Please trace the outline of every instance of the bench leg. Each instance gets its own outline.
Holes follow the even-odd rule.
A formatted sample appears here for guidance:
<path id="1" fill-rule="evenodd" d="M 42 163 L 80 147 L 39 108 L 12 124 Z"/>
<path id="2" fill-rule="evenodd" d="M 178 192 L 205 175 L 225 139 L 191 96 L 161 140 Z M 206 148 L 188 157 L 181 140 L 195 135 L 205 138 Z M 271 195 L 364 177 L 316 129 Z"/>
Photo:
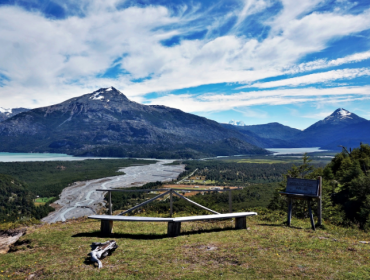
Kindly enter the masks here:
<path id="1" fill-rule="evenodd" d="M 236 217 L 235 220 L 235 229 L 245 229 L 247 228 L 246 223 L 246 217 Z"/>
<path id="2" fill-rule="evenodd" d="M 104 236 L 108 236 L 112 234 L 113 226 L 113 221 L 105 220 L 101 220 L 101 234 Z"/>
<path id="3" fill-rule="evenodd" d="M 175 237 L 179 235 L 180 234 L 181 226 L 181 222 L 168 222 L 168 234 L 167 232 L 168 237 Z"/>

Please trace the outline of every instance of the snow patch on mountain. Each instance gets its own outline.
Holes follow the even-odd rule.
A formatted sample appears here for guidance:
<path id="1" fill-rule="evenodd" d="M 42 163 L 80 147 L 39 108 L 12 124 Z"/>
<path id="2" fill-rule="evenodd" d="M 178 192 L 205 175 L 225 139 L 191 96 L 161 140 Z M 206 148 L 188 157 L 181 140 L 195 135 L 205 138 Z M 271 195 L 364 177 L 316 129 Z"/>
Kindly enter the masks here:
<path id="1" fill-rule="evenodd" d="M 7 109 L 0 107 L 0 113 L 2 113 L 6 115 L 8 115 L 12 114 L 12 109 Z"/>
<path id="2" fill-rule="evenodd" d="M 346 118 L 352 118 L 350 117 L 349 117 L 352 113 L 342 108 L 341 107 L 338 113 L 340 116 L 341 114 L 341 119 Z"/>
<path id="3" fill-rule="evenodd" d="M 334 111 L 331 115 L 325 118 L 324 121 L 336 120 L 340 120 L 353 119 L 353 116 L 357 116 L 348 111 L 342 108 L 338 108 L 338 109 Z"/>
<path id="4" fill-rule="evenodd" d="M 91 100 L 103 100 L 104 98 L 104 96 L 99 94 L 101 93 L 99 92 L 90 97 Z"/>
<path id="5" fill-rule="evenodd" d="M 237 126 L 245 126 L 245 123 L 242 121 L 231 120 L 230 122 L 229 120 L 229 124 Z"/>

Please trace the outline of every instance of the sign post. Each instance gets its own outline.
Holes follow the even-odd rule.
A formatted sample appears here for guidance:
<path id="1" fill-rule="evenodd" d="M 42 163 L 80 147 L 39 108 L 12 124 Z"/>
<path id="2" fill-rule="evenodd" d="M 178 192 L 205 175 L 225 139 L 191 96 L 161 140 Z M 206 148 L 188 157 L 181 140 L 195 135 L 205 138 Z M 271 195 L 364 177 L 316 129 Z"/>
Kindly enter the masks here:
<path id="1" fill-rule="evenodd" d="M 293 199 L 298 199 L 307 201 L 308 210 L 311 222 L 312 229 L 315 230 L 315 225 L 312 212 L 311 205 L 311 200 L 318 200 L 318 208 L 317 212 L 318 216 L 318 225 L 321 226 L 322 224 L 322 178 L 318 176 L 317 180 L 313 180 L 294 178 L 288 177 L 287 180 L 286 192 L 280 192 L 280 194 L 288 197 L 288 208 L 287 223 L 289 227 L 291 224 L 292 213 Z"/>

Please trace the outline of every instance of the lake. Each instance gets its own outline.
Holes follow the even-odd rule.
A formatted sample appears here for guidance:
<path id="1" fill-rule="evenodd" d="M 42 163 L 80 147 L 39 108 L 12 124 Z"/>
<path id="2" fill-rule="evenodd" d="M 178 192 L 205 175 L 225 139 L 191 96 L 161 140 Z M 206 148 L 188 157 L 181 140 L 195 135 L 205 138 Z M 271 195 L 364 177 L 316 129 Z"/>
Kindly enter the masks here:
<path id="1" fill-rule="evenodd" d="M 296 154 L 300 154 L 318 152 L 324 152 L 328 150 L 320 150 L 320 147 L 310 147 L 308 148 L 266 148 L 266 150 L 273 152 L 274 152 L 273 156 L 277 155 Z"/>
<path id="2" fill-rule="evenodd" d="M 76 157 L 69 155 L 64 154 L 48 153 L 14 153 L 0 152 L 0 162 L 21 162 L 42 161 L 72 161 L 90 159 L 99 159 L 101 158 L 93 157 Z M 114 158 L 109 158 L 112 159 Z"/>

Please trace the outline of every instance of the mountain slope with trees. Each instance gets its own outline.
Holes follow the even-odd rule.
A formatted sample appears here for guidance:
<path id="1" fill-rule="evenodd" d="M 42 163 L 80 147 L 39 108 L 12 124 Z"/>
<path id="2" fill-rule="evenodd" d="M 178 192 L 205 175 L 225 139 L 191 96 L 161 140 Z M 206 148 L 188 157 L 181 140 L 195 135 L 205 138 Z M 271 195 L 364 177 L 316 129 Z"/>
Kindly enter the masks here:
<path id="1" fill-rule="evenodd" d="M 35 109 L 19 114 L 0 123 L 0 150 L 11 152 L 47 152 L 66 153 L 76 155 L 113 156 L 126 157 L 187 158 L 210 156 L 245 154 L 267 154 L 267 151 L 250 143 L 253 137 L 226 128 L 214 121 L 175 109 L 163 106 L 148 106 L 131 101 L 122 93 L 112 87 L 98 90 L 92 93 L 71 99 L 56 105 Z"/>
<path id="2" fill-rule="evenodd" d="M 33 218 L 40 219 L 48 214 L 51 210 L 55 210 L 47 205 L 45 205 L 36 207 L 33 202 L 34 196 L 29 190 L 27 186 L 24 182 L 18 180 L 8 175 L 0 174 L 0 219 L 1 223 L 6 222 L 12 221 L 16 221 L 22 219 L 28 219 Z"/>
<path id="3" fill-rule="evenodd" d="M 370 230 L 370 146 L 362 143 L 359 147 L 349 151 L 345 149 L 336 155 L 330 163 L 324 168 L 316 168 L 310 164 L 309 158 L 305 155 L 303 158 L 303 164 L 299 166 L 294 166 L 285 174 L 295 178 L 315 179 L 319 176 L 323 176 L 323 219 L 336 224 L 347 225 L 356 225 L 368 231 Z M 285 178 L 281 183 L 269 205 L 270 210 L 287 210 L 287 202 L 285 197 L 281 197 L 277 192 L 285 190 L 286 182 L 286 175 Z M 302 218 L 307 216 L 306 202 L 294 201 L 293 214 Z M 313 207 L 317 207 L 316 201 Z"/>

